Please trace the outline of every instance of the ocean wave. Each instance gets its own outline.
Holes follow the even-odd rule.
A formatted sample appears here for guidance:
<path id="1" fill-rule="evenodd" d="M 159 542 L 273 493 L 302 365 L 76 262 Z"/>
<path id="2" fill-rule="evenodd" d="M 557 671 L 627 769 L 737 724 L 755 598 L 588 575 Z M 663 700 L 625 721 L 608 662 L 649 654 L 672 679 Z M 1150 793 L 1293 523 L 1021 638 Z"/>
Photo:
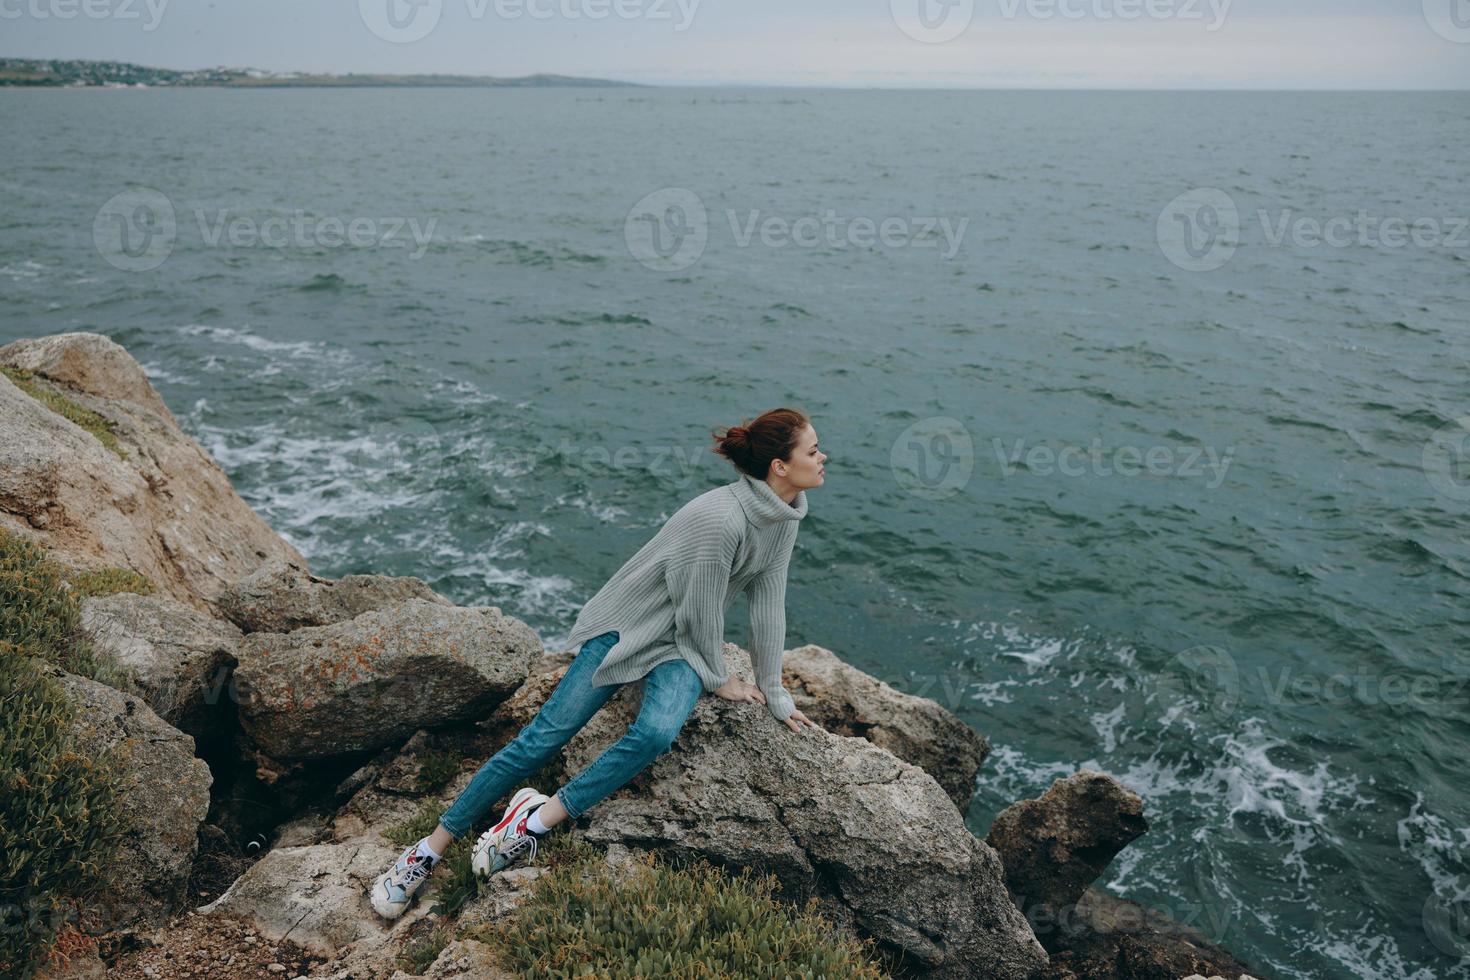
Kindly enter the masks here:
<path id="1" fill-rule="evenodd" d="M 243 347 L 259 353 L 282 354 L 294 358 L 314 360 L 326 360 L 343 365 L 353 360 L 351 353 L 344 348 L 333 346 L 321 341 L 278 341 L 260 336 L 246 329 L 213 326 L 204 324 L 189 324 L 175 329 L 184 336 L 202 337 L 220 344 Z"/>

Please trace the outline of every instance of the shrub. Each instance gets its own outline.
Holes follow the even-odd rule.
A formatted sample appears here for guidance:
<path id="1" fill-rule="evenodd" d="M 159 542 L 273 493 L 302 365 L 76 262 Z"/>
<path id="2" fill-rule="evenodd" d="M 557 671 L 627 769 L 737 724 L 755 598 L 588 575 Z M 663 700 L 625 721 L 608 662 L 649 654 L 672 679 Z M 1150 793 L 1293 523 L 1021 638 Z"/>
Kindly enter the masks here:
<path id="1" fill-rule="evenodd" d="M 419 755 L 419 769 L 416 780 L 416 789 L 420 792 L 438 792 L 458 773 L 461 761 L 459 756 L 452 752 L 436 751 L 426 751 Z"/>
<path id="2" fill-rule="evenodd" d="M 437 827 L 439 817 L 446 807 L 437 799 L 430 799 L 421 805 L 420 809 L 409 819 L 387 829 L 383 835 L 390 841 L 400 847 L 404 847 L 430 835 Z"/>
<path id="3" fill-rule="evenodd" d="M 815 898 L 799 911 L 773 897 L 775 875 L 730 874 L 701 860 L 677 869 L 649 855 L 623 882 L 605 868 L 601 855 L 588 844 L 568 847 L 566 857 L 535 882 L 525 904 L 505 923 L 472 927 L 463 934 L 491 945 L 507 970 L 518 975 L 555 978 L 593 974 L 600 977 L 744 978 L 761 976 L 836 977 L 859 980 L 884 976 L 871 956 L 871 940 L 861 943 L 840 934 L 815 908 Z"/>
<path id="4" fill-rule="evenodd" d="M 453 843 L 448 847 L 441 860 L 441 867 L 436 869 L 440 880 L 435 902 L 429 910 L 437 916 L 454 916 L 464 904 L 478 895 L 480 884 L 472 869 L 472 843 L 462 840 Z"/>
<path id="5" fill-rule="evenodd" d="M 442 925 L 436 925 L 424 934 L 412 937 L 404 945 L 397 958 L 397 966 L 410 975 L 421 975 L 437 958 L 450 941 L 450 930 Z"/>
<path id="6" fill-rule="evenodd" d="M 41 549 L 28 540 L 0 528 L 0 639 L 34 659 L 55 664 L 68 672 L 89 678 L 130 693 L 141 694 L 141 689 L 131 671 L 109 659 L 97 656 L 91 647 L 77 635 L 80 612 L 77 596 L 66 584 L 61 569 L 48 559 Z"/>
<path id="7" fill-rule="evenodd" d="M 32 373 L 6 365 L 0 365 L 0 371 L 22 391 L 52 411 L 77 425 L 95 437 L 108 449 L 122 459 L 127 459 L 127 455 L 114 435 L 114 424 L 102 416 L 77 404 L 59 393 L 37 383 Z"/>
<path id="8" fill-rule="evenodd" d="M 91 760 L 78 751 L 71 731 L 76 709 L 59 683 L 42 671 L 43 661 L 89 676 L 107 672 L 75 638 L 76 607 L 56 568 L 29 542 L 0 530 L 0 853 L 6 856 L 0 864 L 0 976 L 28 978 L 50 953 L 59 936 L 77 934 L 76 920 L 88 901 L 108 886 L 105 870 L 127 829 L 119 805 L 121 767 L 116 750 Z"/>
<path id="9" fill-rule="evenodd" d="M 130 569 L 113 567 L 98 570 L 81 572 L 71 578 L 70 587 L 74 596 L 79 599 L 123 593 L 133 593 L 143 595 L 153 595 L 156 590 L 150 579 L 143 575 Z"/>

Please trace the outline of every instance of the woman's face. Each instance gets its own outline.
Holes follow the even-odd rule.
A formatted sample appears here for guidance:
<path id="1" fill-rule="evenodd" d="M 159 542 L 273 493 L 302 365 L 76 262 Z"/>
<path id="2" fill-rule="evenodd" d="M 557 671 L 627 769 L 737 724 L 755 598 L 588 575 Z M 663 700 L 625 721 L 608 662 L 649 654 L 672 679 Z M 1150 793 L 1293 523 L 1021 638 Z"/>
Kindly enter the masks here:
<path id="1" fill-rule="evenodd" d="M 813 427 L 807 425 L 798 436 L 797 444 L 789 459 L 782 461 L 785 469 L 784 477 L 790 484 L 798 489 L 805 489 L 819 487 L 824 483 L 824 463 L 828 456 L 818 448 L 818 436 Z"/>

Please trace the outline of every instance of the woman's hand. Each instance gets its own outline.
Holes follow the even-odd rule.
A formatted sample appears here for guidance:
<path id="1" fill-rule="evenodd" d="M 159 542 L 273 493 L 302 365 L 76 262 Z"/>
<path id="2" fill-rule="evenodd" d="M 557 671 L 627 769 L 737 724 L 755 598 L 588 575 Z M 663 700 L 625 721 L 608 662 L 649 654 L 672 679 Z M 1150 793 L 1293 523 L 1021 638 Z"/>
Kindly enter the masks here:
<path id="1" fill-rule="evenodd" d="M 813 728 L 819 728 L 821 727 L 809 718 L 799 709 L 794 709 L 791 714 L 785 720 L 785 724 L 793 731 L 800 731 L 803 725 Z"/>
<path id="2" fill-rule="evenodd" d="M 725 684 L 714 690 L 714 694 L 722 698 L 733 701 L 767 704 L 766 697 L 757 686 L 733 675 Z M 804 727 L 821 728 L 799 709 L 794 709 L 784 722 L 791 731 L 799 731 Z"/>
<path id="3" fill-rule="evenodd" d="M 732 701 L 765 704 L 766 700 L 764 695 L 757 686 L 737 677 L 732 676 L 727 682 L 713 692 L 717 696 Z"/>

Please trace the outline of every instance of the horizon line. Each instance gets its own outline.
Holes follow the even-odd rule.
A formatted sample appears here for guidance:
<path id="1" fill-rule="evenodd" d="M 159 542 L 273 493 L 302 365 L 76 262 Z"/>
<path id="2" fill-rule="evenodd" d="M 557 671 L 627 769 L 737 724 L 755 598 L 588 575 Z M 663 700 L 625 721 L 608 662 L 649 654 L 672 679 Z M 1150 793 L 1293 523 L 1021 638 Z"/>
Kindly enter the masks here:
<path id="1" fill-rule="evenodd" d="M 101 64 L 126 64 L 152 70 L 180 72 L 198 72 L 216 70 L 266 72 L 271 75 L 294 75 L 340 77 L 356 75 L 379 75 L 393 77 L 454 77 L 507 80 L 541 77 L 557 77 L 606 82 L 619 86 L 674 89 L 683 88 L 726 88 L 787 89 L 803 91 L 926 91 L 941 92 L 990 91 L 1033 92 L 1099 92 L 1132 93 L 1139 92 L 1385 94 L 1412 94 L 1457 93 L 1470 91 L 1470 85 L 1459 88 L 1379 88 L 1233 85 L 1223 86 L 1166 85 L 1162 86 L 1075 85 L 995 84 L 956 85 L 913 84 L 811 83 L 767 81 L 635 81 L 597 74 L 542 70 L 519 75 L 498 75 L 465 71 L 414 71 L 287 69 L 264 69 L 246 65 L 221 64 L 181 68 L 116 59 L 4 54 L 0 60 L 87 62 Z M 0 86 L 9 89 L 44 90 L 53 86 Z M 55 86 L 61 88 L 106 88 L 111 86 Z M 361 85 L 356 88 L 395 88 L 400 86 Z M 479 88 L 449 84 L 434 88 Z"/>

